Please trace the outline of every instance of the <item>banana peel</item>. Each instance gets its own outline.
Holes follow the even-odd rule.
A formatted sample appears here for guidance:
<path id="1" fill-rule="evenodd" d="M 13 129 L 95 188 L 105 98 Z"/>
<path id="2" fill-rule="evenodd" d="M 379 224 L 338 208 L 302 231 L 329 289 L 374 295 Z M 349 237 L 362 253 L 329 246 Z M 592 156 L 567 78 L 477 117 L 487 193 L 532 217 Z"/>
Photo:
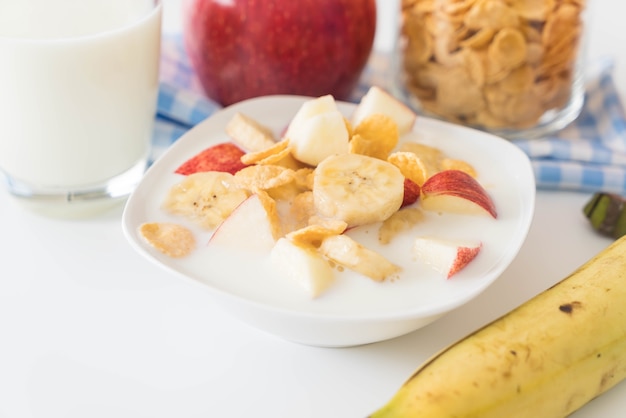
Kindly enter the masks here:
<path id="1" fill-rule="evenodd" d="M 448 418 L 525 418 L 529 417 L 558 418 L 567 416 L 626 378 L 626 235 L 617 240 L 566 278 L 498 319 L 439 352 L 419 367 L 386 404 L 369 417 L 373 418 Z"/>

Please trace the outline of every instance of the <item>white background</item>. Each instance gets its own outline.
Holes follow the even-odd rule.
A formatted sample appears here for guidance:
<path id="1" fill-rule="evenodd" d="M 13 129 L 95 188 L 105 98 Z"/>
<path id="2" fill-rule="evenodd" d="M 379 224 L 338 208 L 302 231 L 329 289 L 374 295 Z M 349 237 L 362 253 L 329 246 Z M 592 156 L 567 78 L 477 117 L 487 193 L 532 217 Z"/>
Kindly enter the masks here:
<path id="1" fill-rule="evenodd" d="M 96 218 L 80 220 L 49 219 L 23 209 L 4 192 L 0 192 L 0 418 L 201 417 L 364 417 L 383 404 L 422 361 L 444 346 L 516 306 L 562 278 L 611 242 L 593 233 L 581 212 L 589 194 L 548 191 L 538 192 L 536 214 L 528 239 L 516 260 L 493 286 L 472 302 L 423 329 L 390 341 L 347 349 L 324 349 L 297 345 L 269 336 L 225 315 L 204 292 L 179 281 L 136 255 L 122 236 L 119 207 Z M 607 54 L 616 59 L 616 75 L 621 95 L 626 95 L 623 67 L 626 61 L 625 2 L 594 0 L 596 12 L 592 25 L 590 59 Z M 622 418 L 626 409 L 626 381 L 573 415 L 577 418 Z M 377 48 L 389 46 L 395 2 L 380 0 L 381 32 L 377 39 Z M 178 0 L 165 0 L 167 30 L 176 30 Z"/>

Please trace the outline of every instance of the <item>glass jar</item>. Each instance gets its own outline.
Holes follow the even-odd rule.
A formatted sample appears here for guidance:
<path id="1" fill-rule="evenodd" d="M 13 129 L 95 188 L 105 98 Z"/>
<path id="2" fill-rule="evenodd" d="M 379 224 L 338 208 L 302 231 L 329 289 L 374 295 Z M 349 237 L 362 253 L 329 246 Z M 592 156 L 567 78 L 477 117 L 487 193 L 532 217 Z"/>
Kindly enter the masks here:
<path id="1" fill-rule="evenodd" d="M 578 117 L 584 102 L 584 35 L 587 18 L 586 0 L 401 0 L 401 20 L 396 52 L 397 94 L 402 96 L 423 114 L 492 132 L 511 139 L 543 136 L 563 128 Z"/>

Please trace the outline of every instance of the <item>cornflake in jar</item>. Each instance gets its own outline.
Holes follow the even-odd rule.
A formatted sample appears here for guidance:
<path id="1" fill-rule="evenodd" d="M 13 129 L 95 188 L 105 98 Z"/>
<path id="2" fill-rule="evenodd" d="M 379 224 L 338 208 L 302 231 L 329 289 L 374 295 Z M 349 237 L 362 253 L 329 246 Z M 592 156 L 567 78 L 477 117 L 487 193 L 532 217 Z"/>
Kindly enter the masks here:
<path id="1" fill-rule="evenodd" d="M 400 37 L 398 43 L 400 83 L 412 102 L 424 113 L 450 121 L 491 131 L 510 138 L 540 136 L 560 129 L 576 119 L 583 105 L 584 89 L 582 77 L 582 47 L 586 0 L 402 0 Z"/>

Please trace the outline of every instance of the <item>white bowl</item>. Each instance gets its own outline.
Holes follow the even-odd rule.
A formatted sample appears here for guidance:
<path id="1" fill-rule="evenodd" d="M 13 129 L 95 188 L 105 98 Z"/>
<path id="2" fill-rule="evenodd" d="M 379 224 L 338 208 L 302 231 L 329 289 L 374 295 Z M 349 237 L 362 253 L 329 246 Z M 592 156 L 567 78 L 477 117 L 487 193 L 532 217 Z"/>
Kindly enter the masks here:
<path id="1" fill-rule="evenodd" d="M 412 132 L 405 138 L 436 146 L 452 157 L 466 160 L 479 171 L 478 179 L 489 192 L 498 210 L 498 218 L 430 213 L 426 222 L 420 223 L 419 234 L 436 235 L 444 238 L 481 239 L 483 247 L 478 257 L 458 274 L 448 279 L 411 259 L 410 252 L 412 231 L 385 248 L 377 244 L 375 225 L 355 231 L 355 236 L 404 268 L 400 279 L 389 282 L 377 283 L 349 271 L 342 272 L 336 284 L 319 298 L 311 299 L 293 283 L 287 282 L 273 271 L 267 257 L 255 257 L 245 254 L 217 255 L 204 245 L 191 256 L 181 259 L 170 258 L 154 250 L 137 232 L 143 222 L 177 222 L 192 228 L 200 242 L 206 242 L 210 234 L 164 212 L 160 207 L 169 188 L 183 178 L 173 172 L 186 160 L 211 145 L 230 140 L 223 129 L 235 112 L 243 112 L 280 133 L 307 97 L 269 96 L 240 102 L 217 113 L 186 133 L 152 166 L 128 201 L 123 216 L 123 228 L 128 241 L 141 255 L 207 293 L 207 304 L 217 301 L 230 313 L 253 326 L 288 340 L 309 345 L 334 347 L 358 345 L 390 339 L 413 331 L 426 325 L 477 296 L 496 280 L 516 256 L 526 237 L 534 213 L 535 185 L 533 173 L 527 156 L 510 142 L 487 133 L 423 117 L 419 117 Z M 340 109 L 348 118 L 356 105 L 339 102 Z"/>

